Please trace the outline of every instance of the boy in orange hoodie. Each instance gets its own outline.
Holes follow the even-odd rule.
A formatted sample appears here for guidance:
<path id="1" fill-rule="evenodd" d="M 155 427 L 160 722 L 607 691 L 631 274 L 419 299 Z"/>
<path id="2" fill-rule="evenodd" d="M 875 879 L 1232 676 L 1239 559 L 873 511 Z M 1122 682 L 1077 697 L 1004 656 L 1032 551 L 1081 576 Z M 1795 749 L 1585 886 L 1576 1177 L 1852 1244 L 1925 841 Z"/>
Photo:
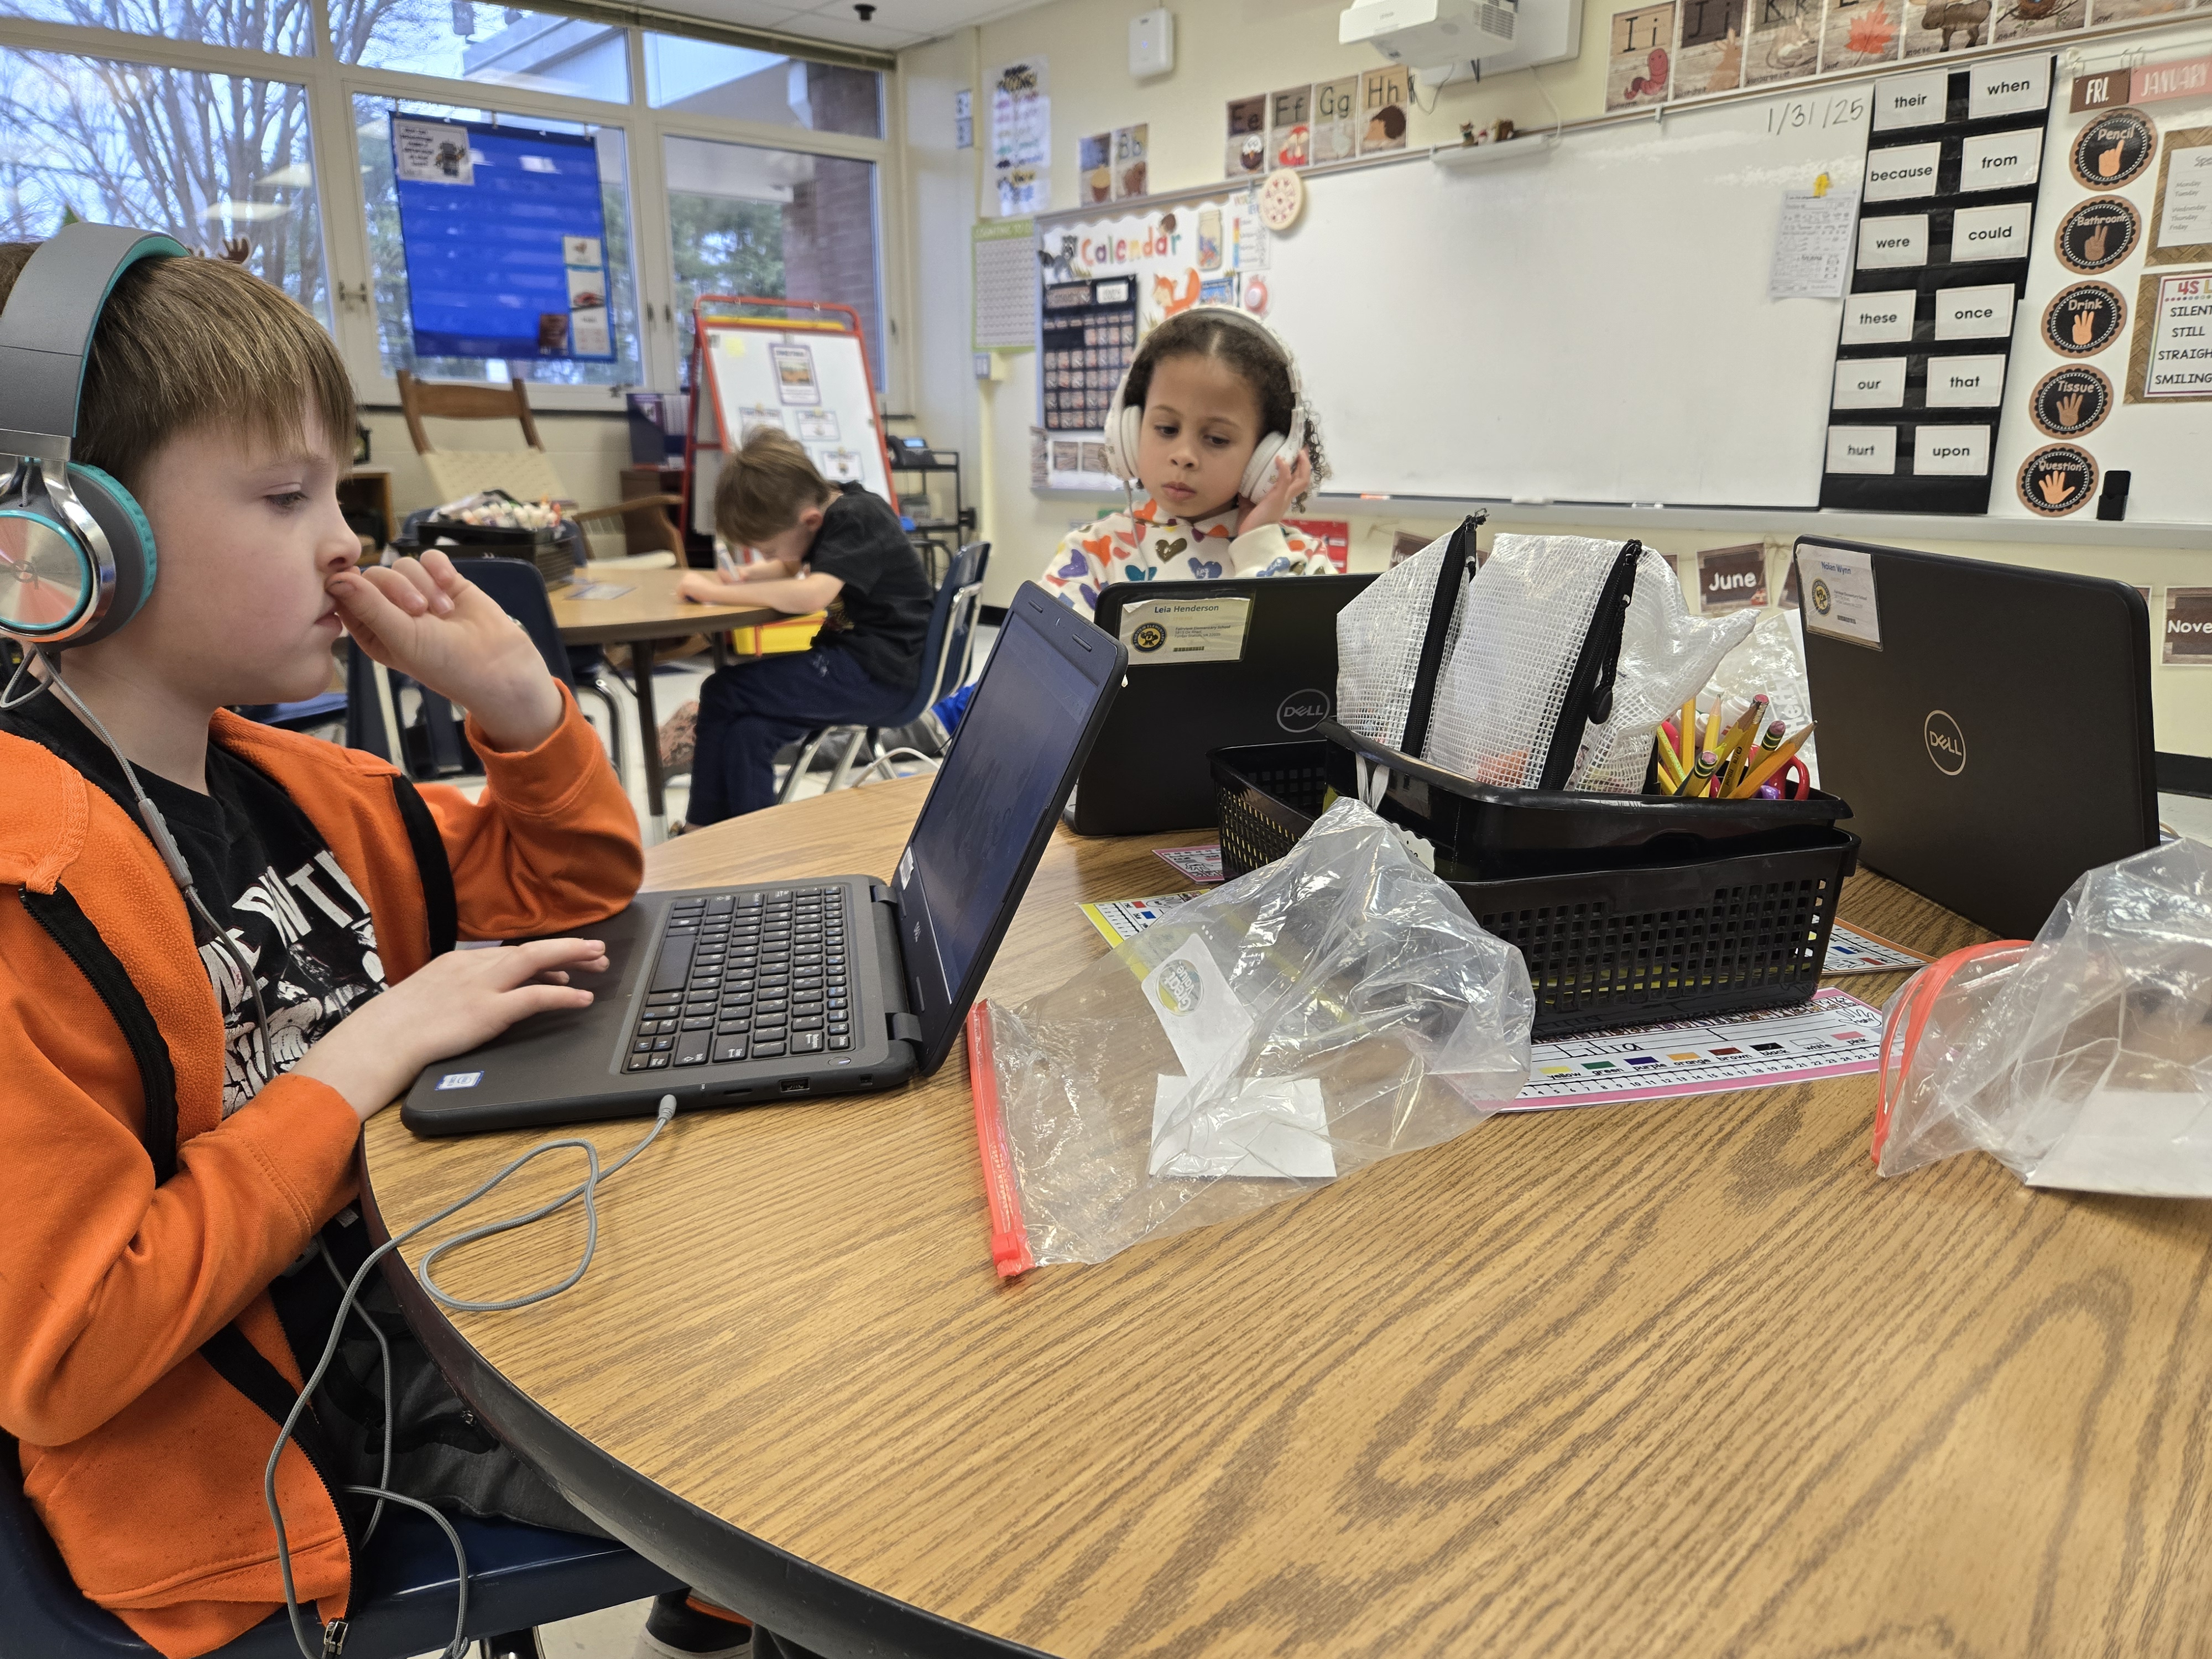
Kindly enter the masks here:
<path id="1" fill-rule="evenodd" d="M 142 505 L 159 562 L 143 609 L 111 637 L 59 653 L 62 679 L 128 757 L 168 825 L 225 947 L 193 919 L 140 820 L 118 760 L 51 688 L 0 714 L 0 1453 L 17 1440 L 26 1492 L 82 1589 L 171 1659 L 206 1653 L 264 1619 L 282 1597 L 260 1474 L 301 1371 L 287 1327 L 333 1251 L 358 1250 L 353 1158 L 360 1128 L 427 1064 L 481 1043 L 531 1012 L 587 1003 L 562 970 L 602 964 L 597 941 L 560 937 L 514 949 L 453 952 L 453 941 L 584 930 L 629 901 L 642 870 L 635 817 L 591 730 L 521 631 L 441 555 L 364 572 L 335 496 L 354 407 L 348 375 L 327 334 L 284 295 L 226 263 L 170 257 L 126 268 L 102 312 L 82 384 L 72 460 L 112 474 Z M 299 700 L 324 689 L 341 629 L 374 656 L 463 705 L 488 778 L 481 800 L 410 783 L 381 760 L 244 722 L 225 706 Z M 354 1564 L 337 1498 L 351 1468 L 326 1472 L 289 1446 L 277 1477 L 302 1598 L 342 1615 Z M 487 1443 L 463 1492 L 416 1492 L 556 1526 L 573 1512 L 510 1453 Z M 0 304 L 34 250 L 0 245 Z M 404 1379 L 419 1397 L 441 1389 L 434 1371 Z"/>

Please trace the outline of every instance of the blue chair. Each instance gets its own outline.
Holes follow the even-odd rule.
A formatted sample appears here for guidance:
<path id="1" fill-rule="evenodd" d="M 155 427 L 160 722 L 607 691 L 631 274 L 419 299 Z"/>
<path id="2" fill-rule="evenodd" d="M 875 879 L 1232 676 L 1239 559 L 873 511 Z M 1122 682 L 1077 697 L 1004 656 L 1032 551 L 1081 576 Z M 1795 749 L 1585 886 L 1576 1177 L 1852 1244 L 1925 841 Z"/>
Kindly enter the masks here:
<path id="1" fill-rule="evenodd" d="M 420 710 L 416 724 L 423 736 L 411 755 L 404 740 L 395 744 L 386 731 L 386 697 L 378 681 L 389 687 L 390 705 L 395 723 L 400 689 L 410 682 L 374 664 L 363 651 L 349 649 L 346 700 L 347 744 L 388 758 L 417 781 L 482 772 L 448 702 L 439 695 L 420 687 Z M 455 568 L 524 628 L 549 670 L 564 686 L 575 690 L 568 648 L 561 638 L 542 577 L 531 562 L 518 559 L 455 558 Z"/>
<path id="2" fill-rule="evenodd" d="M 494 1654 L 535 1655 L 533 1627 L 684 1588 L 678 1579 L 616 1542 L 515 1524 L 460 1519 L 455 1522 L 471 1565 L 468 1635 L 489 1640 Z M 158 1659 L 118 1617 L 82 1596 L 21 1490 L 15 1442 L 0 1434 L 0 1659 Z M 388 1506 L 375 1537 L 357 1564 L 345 1659 L 399 1659 L 442 1650 L 453 1635 L 457 1589 L 452 1547 L 431 1521 L 415 1512 Z M 217 1651 L 210 1659 L 299 1659 L 287 1616 L 281 1611 Z"/>
<path id="3" fill-rule="evenodd" d="M 935 598 L 922 652 L 922 672 L 911 701 L 895 717 L 877 726 L 824 726 L 805 734 L 777 796 L 780 802 L 792 799 L 822 745 L 832 733 L 850 732 L 852 738 L 834 770 L 827 788 L 834 792 L 879 769 L 890 776 L 892 765 L 880 742 L 881 732 L 913 723 L 942 697 L 964 683 L 972 662 L 975 626 L 991 544 L 979 542 L 962 547 L 952 558 Z M 856 775 L 854 767 L 866 753 L 866 767 Z"/>

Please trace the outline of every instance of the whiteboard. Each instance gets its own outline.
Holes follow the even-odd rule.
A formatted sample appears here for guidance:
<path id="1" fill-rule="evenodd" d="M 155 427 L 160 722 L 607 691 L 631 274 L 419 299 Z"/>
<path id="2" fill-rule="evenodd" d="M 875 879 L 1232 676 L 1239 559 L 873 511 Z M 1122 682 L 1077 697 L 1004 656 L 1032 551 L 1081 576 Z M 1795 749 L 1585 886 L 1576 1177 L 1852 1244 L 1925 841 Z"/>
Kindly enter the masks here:
<path id="1" fill-rule="evenodd" d="M 704 324 L 714 431 L 702 417 L 694 465 L 693 524 L 701 533 L 713 533 L 713 497 L 724 452 L 736 449 L 758 424 L 778 424 L 805 447 L 823 476 L 833 483 L 853 479 L 896 508 L 884 441 L 861 339 L 853 333 L 829 330 L 766 326 L 708 319 Z"/>
<path id="2" fill-rule="evenodd" d="M 1810 507 L 1817 503 L 1841 300 L 1767 300 L 1765 289 L 1784 191 L 1809 188 L 1824 171 L 1836 187 L 1856 188 L 1863 168 L 1869 86 L 1865 82 L 1568 133 L 1553 151 L 1459 170 L 1419 162 L 1311 178 L 1303 220 L 1274 242 L 1272 321 L 1297 353 L 1334 471 L 1327 493 L 1680 505 Z"/>

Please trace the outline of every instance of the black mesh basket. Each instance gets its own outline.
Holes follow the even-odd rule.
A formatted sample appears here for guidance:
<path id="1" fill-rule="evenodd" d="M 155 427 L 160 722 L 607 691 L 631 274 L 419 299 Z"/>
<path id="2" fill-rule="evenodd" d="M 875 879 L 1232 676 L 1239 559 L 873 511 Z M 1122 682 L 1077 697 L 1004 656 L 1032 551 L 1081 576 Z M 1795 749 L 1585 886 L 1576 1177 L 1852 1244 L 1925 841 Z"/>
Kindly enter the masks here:
<path id="1" fill-rule="evenodd" d="M 1817 987 L 1844 880 L 1856 867 L 1857 837 L 1829 825 L 1804 825 L 1790 847 L 1717 845 L 1697 856 L 1492 879 L 1446 878 L 1484 929 L 1521 949 L 1537 997 L 1534 1035 L 1540 1040 L 1601 1028 L 1778 1007 L 1808 1001 Z M 1331 800 L 1329 744 L 1310 742 L 1224 749 L 1212 755 L 1224 876 L 1232 879 L 1285 854 Z M 1438 848 L 1440 866 L 1450 871 L 1449 848 Z"/>

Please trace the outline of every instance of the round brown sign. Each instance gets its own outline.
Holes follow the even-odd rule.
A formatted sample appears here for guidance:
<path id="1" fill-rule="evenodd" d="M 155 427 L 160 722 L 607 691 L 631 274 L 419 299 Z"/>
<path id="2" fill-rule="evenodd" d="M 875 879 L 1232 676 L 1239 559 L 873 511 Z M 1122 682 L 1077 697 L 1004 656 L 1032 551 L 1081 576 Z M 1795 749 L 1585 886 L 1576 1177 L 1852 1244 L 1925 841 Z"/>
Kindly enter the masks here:
<path id="1" fill-rule="evenodd" d="M 2121 335 L 2125 325 L 2126 303 L 2119 291 L 2104 283 L 2078 283 L 2061 291 L 2046 307 L 2041 327 L 2046 343 L 2063 356 L 2084 358 L 2102 351 Z"/>
<path id="2" fill-rule="evenodd" d="M 2030 510 L 2043 517 L 2066 516 L 2086 504 L 2095 492 L 2099 471 L 2093 456 L 2073 444 L 2048 445 L 2033 453 L 2021 465 L 2017 482 L 2019 498 Z"/>
<path id="3" fill-rule="evenodd" d="M 2149 116 L 2130 106 L 2102 112 L 2077 136 L 2070 149 L 2071 169 L 2076 180 L 2089 189 L 2112 189 L 2134 180 L 2148 168 L 2156 154 L 2157 131 Z"/>
<path id="4" fill-rule="evenodd" d="M 2096 275 L 2117 266 L 2133 252 L 2141 235 L 2141 215 L 2133 204 L 2120 197 L 2098 196 L 2079 204 L 2064 216 L 2057 233 L 2056 247 L 2059 260 L 2069 269 L 2082 275 Z"/>
<path id="5" fill-rule="evenodd" d="M 2036 385 L 2030 399 L 2030 414 L 2036 426 L 2047 435 L 2057 438 L 2073 438 L 2096 428 L 2110 412 L 2113 399 L 2112 384 L 2100 371 L 2085 365 L 2067 365 L 2048 374 Z"/>

